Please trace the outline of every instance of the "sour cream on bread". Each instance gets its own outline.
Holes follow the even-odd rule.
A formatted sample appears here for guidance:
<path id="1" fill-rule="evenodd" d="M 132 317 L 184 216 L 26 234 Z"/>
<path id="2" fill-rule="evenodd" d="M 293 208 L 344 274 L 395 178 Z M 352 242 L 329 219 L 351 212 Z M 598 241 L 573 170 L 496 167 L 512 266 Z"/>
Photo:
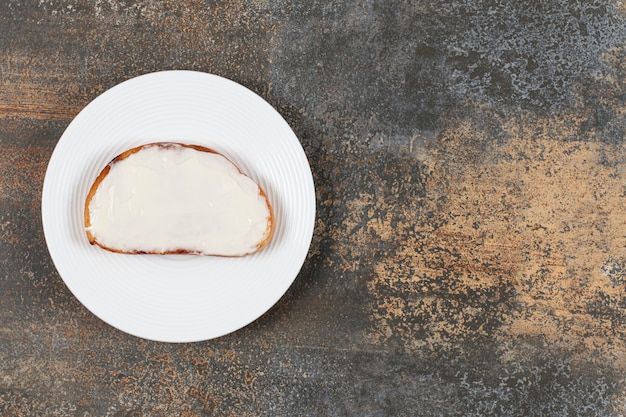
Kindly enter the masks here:
<path id="1" fill-rule="evenodd" d="M 92 187 L 85 205 L 85 223 L 87 235 L 91 243 L 115 252 L 163 254 L 170 253 L 184 253 L 225 256 L 242 256 L 256 252 L 268 243 L 274 225 L 272 211 L 266 194 L 252 179 L 244 174 L 224 156 L 209 149 L 196 146 L 173 143 L 156 143 L 129 150 L 112 161 L 102 172 Z"/>

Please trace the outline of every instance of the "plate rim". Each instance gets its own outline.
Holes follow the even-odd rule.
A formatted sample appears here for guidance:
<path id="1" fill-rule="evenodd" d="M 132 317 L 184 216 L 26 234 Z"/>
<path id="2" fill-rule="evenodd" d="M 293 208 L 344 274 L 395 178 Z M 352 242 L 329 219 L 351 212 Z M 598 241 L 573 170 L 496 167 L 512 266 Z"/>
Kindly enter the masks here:
<path id="1" fill-rule="evenodd" d="M 164 70 L 147 73 L 129 78 L 107 89 L 85 105 L 68 124 L 55 145 L 47 164 L 42 188 L 41 205 L 42 224 L 46 246 L 55 269 L 70 292 L 88 311 L 109 325 L 125 333 L 144 339 L 169 343 L 186 343 L 203 341 L 218 338 L 237 331 L 253 323 L 274 307 L 287 292 L 300 273 L 305 263 L 311 248 L 317 216 L 316 189 L 310 162 L 300 140 L 283 116 L 269 103 L 258 94 L 235 81 L 219 75 L 205 72 L 190 70 Z M 138 82 L 153 77 L 171 77 L 188 76 L 204 78 L 239 90 L 258 101 L 274 114 L 275 118 L 288 130 L 294 142 L 306 162 L 306 167 L 300 164 L 299 169 L 306 169 L 306 179 L 309 184 L 309 199 L 305 202 L 309 205 L 310 215 L 309 224 L 305 225 L 305 235 L 304 250 L 293 275 L 284 289 L 276 298 L 268 302 L 268 307 L 259 313 L 249 317 L 246 323 L 214 335 L 182 338 L 144 334 L 130 330 L 125 326 L 113 322 L 104 318 L 89 305 L 68 282 L 65 268 L 56 249 L 51 247 L 51 233 L 50 224 L 52 213 L 48 205 L 52 205 L 49 188 L 53 179 L 55 164 L 63 155 L 63 146 L 68 146 L 67 142 L 72 139 L 70 134 L 76 127 L 76 123 L 80 123 L 87 112 L 101 101 L 123 89 L 131 83 Z"/>

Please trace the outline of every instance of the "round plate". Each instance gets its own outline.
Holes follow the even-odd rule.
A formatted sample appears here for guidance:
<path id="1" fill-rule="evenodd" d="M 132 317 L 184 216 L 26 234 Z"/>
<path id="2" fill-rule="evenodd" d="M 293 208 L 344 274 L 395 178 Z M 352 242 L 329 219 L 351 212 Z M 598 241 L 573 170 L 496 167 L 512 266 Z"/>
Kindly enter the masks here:
<path id="1" fill-rule="evenodd" d="M 282 297 L 297 276 L 310 246 L 315 220 L 315 189 L 308 160 L 296 136 L 282 117 L 262 98 L 239 84 L 215 75 L 190 71 L 165 71 L 140 76 L 121 83 L 99 96 L 81 111 L 64 132 L 51 157 L 43 185 L 42 212 L 44 233 L 53 262 L 67 286 L 82 304 L 102 320 L 127 333 L 148 339 L 167 342 L 190 342 L 215 338 L 242 328 L 262 315 Z M 259 184 L 267 193 L 274 211 L 277 226 L 270 244 L 258 253 L 240 258 L 226 258 L 185 255 L 127 255 L 111 253 L 88 243 L 83 224 L 85 198 L 96 176 L 111 159 L 126 150 L 142 144 L 157 141 L 173 141 L 205 146 L 222 153 Z"/>

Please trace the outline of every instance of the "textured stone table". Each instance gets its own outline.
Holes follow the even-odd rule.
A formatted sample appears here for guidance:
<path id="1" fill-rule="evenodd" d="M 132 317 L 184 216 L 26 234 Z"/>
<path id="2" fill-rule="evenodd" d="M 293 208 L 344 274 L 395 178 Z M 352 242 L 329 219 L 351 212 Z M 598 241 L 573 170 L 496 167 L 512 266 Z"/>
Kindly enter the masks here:
<path id="1" fill-rule="evenodd" d="M 567 1 L 459 0 L 296 2 L 269 1 L 5 0 L 0 7 L 0 416 L 618 416 L 626 414 L 626 7 L 623 1 Z M 99 321 L 72 296 L 50 260 L 41 227 L 41 191 L 47 163 L 57 141 L 74 116 L 94 97 L 125 79 L 163 69 L 190 69 L 218 74 L 247 86 L 271 103 L 293 127 L 309 157 L 317 188 L 318 218 L 310 253 L 298 278 L 277 305 L 252 325 L 219 339 L 190 344 L 156 343 L 127 335 Z"/>

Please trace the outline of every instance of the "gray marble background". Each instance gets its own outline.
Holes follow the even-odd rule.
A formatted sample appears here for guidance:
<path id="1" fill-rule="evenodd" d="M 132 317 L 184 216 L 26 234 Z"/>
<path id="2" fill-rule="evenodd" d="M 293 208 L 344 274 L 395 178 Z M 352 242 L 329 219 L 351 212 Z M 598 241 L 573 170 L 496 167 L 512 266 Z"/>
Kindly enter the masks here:
<path id="1" fill-rule="evenodd" d="M 626 6 L 623 1 L 510 1 L 506 0 L 394 1 L 276 1 L 6 0 L 0 7 L 0 416 L 620 416 L 626 414 Z M 318 218 L 311 250 L 302 271 L 284 298 L 259 320 L 237 332 L 215 340 L 190 344 L 157 343 L 129 336 L 99 321 L 73 297 L 51 263 L 41 227 L 41 190 L 47 162 L 61 134 L 81 108 L 105 90 L 133 76 L 164 69 L 195 69 L 227 77 L 257 92 L 285 117 L 302 142 L 316 181 Z"/>

